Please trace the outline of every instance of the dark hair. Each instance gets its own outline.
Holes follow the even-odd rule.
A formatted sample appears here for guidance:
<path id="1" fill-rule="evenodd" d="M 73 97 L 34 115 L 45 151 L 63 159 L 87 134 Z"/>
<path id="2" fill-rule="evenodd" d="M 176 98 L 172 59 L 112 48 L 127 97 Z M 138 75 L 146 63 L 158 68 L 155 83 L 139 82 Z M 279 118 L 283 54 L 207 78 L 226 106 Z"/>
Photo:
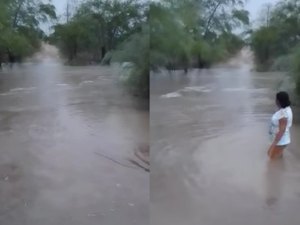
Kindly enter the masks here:
<path id="1" fill-rule="evenodd" d="M 282 107 L 280 108 L 285 108 L 291 105 L 291 104 L 288 93 L 283 91 L 279 92 L 276 95 L 276 99 L 278 106 Z"/>

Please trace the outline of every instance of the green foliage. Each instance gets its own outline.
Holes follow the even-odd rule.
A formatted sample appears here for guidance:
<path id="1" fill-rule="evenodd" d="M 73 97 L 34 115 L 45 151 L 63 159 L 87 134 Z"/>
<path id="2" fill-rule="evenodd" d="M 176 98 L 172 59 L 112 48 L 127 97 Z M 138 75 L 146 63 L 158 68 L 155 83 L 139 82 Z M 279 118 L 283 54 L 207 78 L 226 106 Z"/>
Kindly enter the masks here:
<path id="1" fill-rule="evenodd" d="M 80 47 L 80 42 L 88 35 L 84 33 L 84 28 L 83 24 L 77 21 L 73 21 L 69 23 L 62 25 L 57 25 L 55 28 L 55 38 L 60 41 L 58 45 L 63 54 L 68 57 L 69 61 L 71 61 L 76 57 Z"/>
<path id="2" fill-rule="evenodd" d="M 265 70 L 278 70 L 289 71 L 295 83 L 296 92 L 299 96 L 300 92 L 300 50 L 299 46 L 300 36 L 300 6 L 298 0 L 281 0 L 274 6 L 270 5 L 266 5 L 262 13 L 263 26 L 254 31 L 252 35 L 252 48 L 255 54 L 258 68 L 262 68 Z"/>
<path id="3" fill-rule="evenodd" d="M 4 32 L 0 38 L 0 41 L 1 45 L 0 49 L 4 50 L 7 49 L 12 53 L 15 55 L 20 56 L 27 55 L 31 52 L 32 48 L 31 50 L 32 47 L 26 38 L 22 35 L 20 35 L 16 32 Z"/>
<path id="4" fill-rule="evenodd" d="M 50 37 L 50 41 L 58 46 L 62 53 L 68 60 L 68 62 L 74 64 L 94 62 L 105 64 L 109 64 L 111 60 L 118 62 L 130 62 L 133 66 L 124 80 L 126 85 L 134 95 L 145 97 L 149 97 L 149 24 L 147 24 L 149 10 L 147 4 L 141 3 L 137 0 L 126 0 L 122 1 L 116 0 L 88 0 L 81 3 L 69 19 L 66 24 L 59 24 L 54 27 L 54 32 Z"/>
<path id="5" fill-rule="evenodd" d="M 253 32 L 252 39 L 252 45 L 256 58 L 258 64 L 265 65 L 266 68 L 269 68 L 274 60 L 280 56 L 289 54 L 292 49 L 298 44 L 300 36 L 300 6 L 296 0 L 282 0 L 277 4 L 273 7 L 267 4 L 267 8 L 262 13 L 267 13 L 265 21 L 267 21 L 261 27 Z"/>
<path id="6" fill-rule="evenodd" d="M 252 48 L 254 52 L 256 59 L 257 63 L 260 65 L 264 65 L 268 66 L 271 65 L 272 59 L 275 55 L 276 51 L 277 33 L 277 29 L 274 27 L 261 27 L 260 29 L 253 33 L 252 38 Z"/>
<path id="7" fill-rule="evenodd" d="M 164 0 L 159 3 L 157 2 L 150 4 L 150 50 L 150 62 L 151 68 L 163 67 L 176 68 L 185 68 L 193 66 L 203 67 L 210 66 L 211 64 L 225 59 L 242 47 L 244 43 L 241 38 L 233 34 L 233 30 L 239 27 L 245 27 L 249 25 L 249 13 L 243 9 L 243 1 L 229 0 L 218 1 L 200 0 L 187 0 L 183 1 L 177 0 Z"/>
<path id="8" fill-rule="evenodd" d="M 270 69 L 272 71 L 285 71 L 283 72 L 291 71 L 292 67 L 293 55 L 291 54 L 287 54 L 289 55 L 284 55 L 280 56 L 274 60 L 274 61 Z"/>
<path id="9" fill-rule="evenodd" d="M 122 1 L 116 0 L 88 0 L 83 2 L 65 24 L 59 24 L 54 27 L 54 32 L 50 38 L 51 42 L 57 45 L 63 54 L 68 60 L 68 62 L 74 64 L 94 62 L 105 64 L 109 64 L 111 60 L 119 62 L 129 62 L 133 64 L 133 67 L 124 81 L 133 94 L 145 97 L 149 97 L 149 27 L 147 23 L 149 10 L 147 4 L 143 4 L 136 0 L 126 0 Z"/>
<path id="10" fill-rule="evenodd" d="M 187 56 L 193 44 L 191 35 L 185 30 L 183 25 L 181 24 L 180 20 L 176 20 L 176 13 L 169 10 L 158 3 L 152 3 L 150 6 L 150 17 L 149 22 L 151 30 L 150 31 L 150 47 L 151 51 L 150 56 L 150 63 L 152 68 L 166 66 L 171 63 L 179 60 L 183 58 L 187 58 Z"/>
<path id="11" fill-rule="evenodd" d="M 50 4 L 44 4 L 42 0 L 0 0 L 0 30 L 1 34 L 0 39 L 0 60 L 7 56 L 11 56 L 20 58 L 25 57 L 31 54 L 40 47 L 40 39 L 44 35 L 39 27 L 41 22 L 45 22 L 56 18 L 55 7 Z"/>
<path id="12" fill-rule="evenodd" d="M 74 61 L 83 55 L 87 57 L 86 61 L 94 61 L 106 64 L 111 60 L 121 62 L 129 62 L 134 65 L 125 81 L 133 92 L 147 97 L 149 93 L 149 69 L 155 69 L 160 67 L 177 68 L 185 68 L 196 65 L 202 67 L 224 59 L 238 50 L 244 43 L 232 31 L 237 28 L 249 24 L 248 12 L 243 9 L 243 0 L 222 0 L 218 1 L 202 0 L 164 0 L 160 2 L 141 3 L 137 0 L 89 0 L 82 3 L 65 24 L 59 24 L 54 27 L 54 32 L 49 39 L 57 45 L 70 62 Z"/>
<path id="13" fill-rule="evenodd" d="M 68 57 L 70 62 L 81 54 L 89 55 L 86 61 L 93 61 L 100 62 L 104 57 L 106 53 L 116 49 L 117 46 L 123 42 L 140 28 L 145 19 L 145 5 L 136 0 L 127 0 L 123 1 L 113 0 L 89 0 L 84 2 L 80 5 L 72 18 L 65 24 L 59 24 L 54 27 L 55 32 L 51 36 L 52 43 L 58 44 L 63 54 Z"/>
<path id="14" fill-rule="evenodd" d="M 125 82 L 134 94 L 137 95 L 148 98 L 149 96 L 149 25 L 144 25 L 142 29 L 138 32 L 132 35 L 113 55 L 112 61 L 123 62 L 128 62 L 133 63 L 133 68 L 130 69 L 128 78 L 126 76 Z"/>
<path id="15" fill-rule="evenodd" d="M 232 13 L 233 18 L 237 19 L 239 21 L 243 24 L 249 25 L 250 23 L 249 16 L 249 12 L 245 10 L 233 10 Z"/>
<path id="16" fill-rule="evenodd" d="M 297 46 L 293 52 L 292 61 L 292 68 L 291 73 L 294 79 L 295 83 L 296 90 L 295 90 L 297 95 L 300 96 L 300 46 Z"/>

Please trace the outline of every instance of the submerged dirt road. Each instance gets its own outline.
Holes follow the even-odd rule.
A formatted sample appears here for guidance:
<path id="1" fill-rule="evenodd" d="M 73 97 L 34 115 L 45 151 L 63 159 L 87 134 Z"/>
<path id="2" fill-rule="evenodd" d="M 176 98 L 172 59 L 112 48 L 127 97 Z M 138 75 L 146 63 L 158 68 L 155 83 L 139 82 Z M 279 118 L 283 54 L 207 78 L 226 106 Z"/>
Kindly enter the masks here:
<path id="1" fill-rule="evenodd" d="M 33 63 L 26 63 L 11 69 L 5 68 L 0 74 L 0 225 L 114 225 L 118 224 L 127 225 L 135 225 L 148 224 L 149 180 L 148 173 L 128 161 L 134 154 L 134 149 L 141 143 L 147 143 L 148 135 L 148 114 L 143 105 L 127 95 L 118 83 L 113 69 L 105 67 L 68 67 L 63 65 L 51 56 Z M 117 160 L 120 164 L 116 163 L 110 159 Z"/>
<path id="2" fill-rule="evenodd" d="M 264 225 L 298 225 L 300 218 L 299 214 L 300 206 L 300 189 L 299 126 L 295 125 L 292 131 L 293 135 L 293 143 L 285 153 L 284 161 L 269 163 L 266 153 L 268 146 L 268 126 L 270 115 L 275 111 L 274 100 L 275 91 L 282 74 L 274 73 L 253 73 L 245 60 L 233 62 L 229 65 L 207 70 L 192 70 L 186 77 L 181 72 L 154 74 L 151 79 L 151 165 L 151 212 L 152 224 L 159 225 Z"/>

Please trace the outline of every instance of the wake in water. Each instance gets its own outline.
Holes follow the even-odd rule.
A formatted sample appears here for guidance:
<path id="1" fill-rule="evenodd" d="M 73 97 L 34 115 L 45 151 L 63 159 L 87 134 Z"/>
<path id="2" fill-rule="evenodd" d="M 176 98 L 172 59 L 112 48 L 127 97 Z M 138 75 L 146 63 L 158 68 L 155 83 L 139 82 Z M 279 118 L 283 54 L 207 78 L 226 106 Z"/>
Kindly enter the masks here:
<path id="1" fill-rule="evenodd" d="M 249 47 L 245 47 L 237 54 L 226 62 L 215 65 L 213 68 L 222 69 L 226 70 L 227 71 L 222 71 L 222 73 L 228 71 L 228 69 L 236 69 L 240 70 L 240 73 L 245 72 L 250 72 L 254 67 L 254 58 L 253 53 L 250 49 Z M 209 93 L 213 91 L 217 87 L 199 86 L 188 86 L 183 88 L 176 91 L 161 95 L 161 98 L 178 98 L 190 93 Z M 228 92 L 235 91 L 239 92 L 243 91 L 244 92 L 249 92 L 249 88 L 245 87 L 235 87 L 233 88 L 225 88 L 221 91 Z M 252 89 L 256 92 L 258 90 L 254 89 Z M 195 76 L 199 76 L 196 73 Z"/>
<path id="2" fill-rule="evenodd" d="M 60 56 L 59 51 L 55 46 L 51 45 L 48 44 L 43 42 L 41 46 L 41 47 L 40 51 L 36 53 L 31 57 L 26 60 L 26 62 L 55 62 L 60 61 Z"/>
<path id="3" fill-rule="evenodd" d="M 240 68 L 244 68 L 253 69 L 254 67 L 254 57 L 253 53 L 249 47 L 245 47 L 235 56 L 228 60 L 226 63 L 220 65 L 223 67 Z"/>

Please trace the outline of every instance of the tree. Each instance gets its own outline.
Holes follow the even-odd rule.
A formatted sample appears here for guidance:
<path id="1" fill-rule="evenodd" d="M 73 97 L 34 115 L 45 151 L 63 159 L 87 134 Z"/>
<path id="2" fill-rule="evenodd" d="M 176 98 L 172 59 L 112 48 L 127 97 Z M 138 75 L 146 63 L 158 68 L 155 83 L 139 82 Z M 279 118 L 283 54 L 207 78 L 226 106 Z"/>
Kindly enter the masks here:
<path id="1" fill-rule="evenodd" d="M 45 3 L 41 0 L 1 0 L 0 5 L 0 29 L 1 33 L 0 42 L 0 62 L 7 58 L 12 62 L 23 57 L 27 56 L 32 53 L 39 48 L 40 44 L 40 37 L 44 35 L 40 27 L 40 23 L 48 21 L 56 18 L 55 7 L 51 4 Z"/>
<path id="2" fill-rule="evenodd" d="M 279 69 L 287 71 L 291 74 L 294 80 L 297 94 L 300 95 L 300 60 L 299 48 L 300 34 L 300 5 L 298 0 L 281 0 L 275 5 L 271 6 L 269 5 L 263 9 L 261 17 L 265 19 L 259 28 L 252 33 L 252 48 L 255 54 L 258 67 L 260 69 L 268 70 L 273 69 Z"/>
<path id="3" fill-rule="evenodd" d="M 71 28 L 80 27 L 80 31 L 76 38 L 76 43 L 79 54 L 86 54 L 90 55 L 89 57 L 96 61 L 101 61 L 107 52 L 114 50 L 121 43 L 140 28 L 145 19 L 144 10 L 145 12 L 145 5 L 135 0 L 118 1 L 118 0 L 89 0 L 79 5 L 73 17 L 69 19 L 69 23 L 57 25 L 55 31 L 52 36 L 57 42 L 60 47 L 65 50 L 73 50 L 68 47 L 70 45 L 68 37 L 74 35 Z M 72 53 L 63 51 L 65 54 L 69 55 Z"/>
<path id="4" fill-rule="evenodd" d="M 271 13 L 273 9 L 273 5 L 270 3 L 266 3 L 268 4 L 264 4 L 259 14 L 259 16 L 258 21 L 260 26 L 270 27 L 268 26 L 270 26 L 271 14 Z"/>
<path id="5" fill-rule="evenodd" d="M 149 25 L 145 23 L 140 31 L 130 36 L 128 40 L 121 45 L 118 50 L 114 52 L 113 57 L 113 61 L 122 62 L 129 62 L 133 63 L 133 68 L 131 69 L 128 77 L 126 77 L 125 82 L 133 93 L 140 96 L 148 98 L 149 96 L 149 36 Z"/>
<path id="6" fill-rule="evenodd" d="M 133 94 L 143 97 L 149 97 L 149 27 L 148 23 L 149 9 L 148 4 L 142 3 L 138 0 L 126 0 L 122 1 L 116 0 L 88 0 L 78 5 L 78 6 L 72 14 L 67 9 L 67 23 L 54 25 L 54 32 L 50 37 L 51 42 L 57 45 L 63 54 L 68 59 L 68 63 L 74 64 L 94 62 L 110 62 L 110 60 L 121 62 L 128 61 L 132 63 L 133 67 L 125 80 L 125 83 Z"/>
<path id="7" fill-rule="evenodd" d="M 265 24 L 253 32 L 252 39 L 252 44 L 255 55 L 258 63 L 266 66 L 266 70 L 271 66 L 273 61 L 277 58 L 283 55 L 288 55 L 295 46 L 299 43 L 300 39 L 300 6 L 298 0 L 287 0 L 285 1 L 280 1 L 279 3 L 272 7 L 269 5 L 261 12 L 265 13 L 266 9 L 268 13 Z"/>
<path id="8" fill-rule="evenodd" d="M 202 0 L 187 0 L 183 1 L 177 0 L 164 0 L 150 4 L 150 25 L 151 29 L 150 33 L 151 37 L 150 42 L 150 59 L 152 68 L 164 66 L 175 68 L 180 67 L 185 69 L 190 66 L 206 67 L 217 61 L 221 60 L 235 53 L 234 46 L 237 49 L 241 47 L 241 42 L 240 38 L 233 34 L 233 30 L 240 27 L 249 25 L 249 21 L 248 12 L 243 9 L 243 1 L 231 0 L 220 0 L 216 1 Z M 237 45 L 233 44 L 240 43 Z"/>
<path id="9" fill-rule="evenodd" d="M 151 48 L 150 57 L 150 62 L 151 68 L 161 67 L 166 66 L 171 66 L 171 64 L 177 64 L 183 58 L 187 58 L 192 44 L 192 36 L 186 32 L 184 25 L 179 18 L 176 18 L 176 13 L 170 10 L 159 3 L 152 3 L 150 6 L 150 16 L 149 20 L 150 28 L 150 50 Z"/>
<path id="10" fill-rule="evenodd" d="M 276 52 L 277 32 L 278 32 L 276 27 L 261 27 L 260 29 L 255 32 L 254 33 L 252 37 L 252 48 L 254 52 L 256 59 L 257 62 L 260 66 L 262 70 L 264 67 L 268 67 L 270 66 L 272 62 L 272 58 L 273 58 Z"/>

